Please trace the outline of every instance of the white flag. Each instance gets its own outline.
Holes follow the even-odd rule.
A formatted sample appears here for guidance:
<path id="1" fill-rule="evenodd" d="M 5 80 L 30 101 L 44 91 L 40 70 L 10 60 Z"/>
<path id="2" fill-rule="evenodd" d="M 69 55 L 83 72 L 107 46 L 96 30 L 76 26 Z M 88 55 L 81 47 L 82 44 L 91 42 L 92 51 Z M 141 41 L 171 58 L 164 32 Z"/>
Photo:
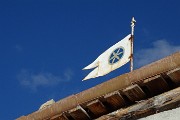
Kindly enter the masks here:
<path id="1" fill-rule="evenodd" d="M 131 51 L 131 42 L 130 38 L 131 36 L 130 34 L 123 39 L 108 49 L 103 53 L 93 62 L 82 70 L 96 68 L 86 76 L 83 80 L 87 80 L 88 79 L 97 77 L 105 75 L 114 70 L 122 66 L 128 62 L 130 61 Z"/>

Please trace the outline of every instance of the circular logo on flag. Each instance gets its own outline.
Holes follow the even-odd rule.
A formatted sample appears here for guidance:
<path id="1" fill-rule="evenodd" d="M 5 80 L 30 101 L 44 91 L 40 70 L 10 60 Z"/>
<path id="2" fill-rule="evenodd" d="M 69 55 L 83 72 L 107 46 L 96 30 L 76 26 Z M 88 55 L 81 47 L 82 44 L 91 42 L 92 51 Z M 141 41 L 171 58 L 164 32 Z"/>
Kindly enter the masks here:
<path id="1" fill-rule="evenodd" d="M 123 57 L 124 53 L 124 48 L 122 47 L 118 47 L 120 48 L 115 49 L 111 54 L 109 58 L 109 64 L 113 65 L 114 64 L 118 62 L 118 60 L 119 62 L 122 57 Z"/>

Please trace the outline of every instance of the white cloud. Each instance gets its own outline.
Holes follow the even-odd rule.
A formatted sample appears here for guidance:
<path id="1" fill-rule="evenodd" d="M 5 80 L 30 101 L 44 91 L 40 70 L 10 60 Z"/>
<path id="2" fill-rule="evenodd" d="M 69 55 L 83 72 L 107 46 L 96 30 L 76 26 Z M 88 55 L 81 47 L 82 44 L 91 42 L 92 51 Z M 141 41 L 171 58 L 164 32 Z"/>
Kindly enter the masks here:
<path id="1" fill-rule="evenodd" d="M 22 52 L 23 50 L 22 46 L 21 46 L 17 44 L 16 46 L 15 44 L 15 48 L 18 52 Z"/>
<path id="2" fill-rule="evenodd" d="M 73 74 L 72 70 L 69 69 L 64 72 L 64 76 L 66 79 L 67 80 L 71 80 L 71 79 L 73 75 Z"/>
<path id="3" fill-rule="evenodd" d="M 146 48 L 142 49 L 136 53 L 135 54 L 135 63 L 134 63 L 136 68 L 138 68 L 149 63 L 153 62 L 169 55 L 175 52 L 180 51 L 180 45 L 173 45 L 169 43 L 165 40 L 164 39 L 162 40 L 158 40 L 154 42 L 153 41 L 153 45 L 152 48 Z"/>
<path id="4" fill-rule="evenodd" d="M 70 81 L 72 77 L 73 73 L 71 70 L 69 70 L 65 71 L 63 76 L 54 75 L 54 74 L 46 72 L 47 73 L 42 72 L 44 73 L 37 73 L 37 74 L 29 72 L 28 70 L 20 70 L 22 71 L 18 74 L 17 78 L 22 86 L 29 88 L 32 90 L 36 91 L 38 87 L 48 87 L 58 85 L 59 83 L 66 82 Z"/>

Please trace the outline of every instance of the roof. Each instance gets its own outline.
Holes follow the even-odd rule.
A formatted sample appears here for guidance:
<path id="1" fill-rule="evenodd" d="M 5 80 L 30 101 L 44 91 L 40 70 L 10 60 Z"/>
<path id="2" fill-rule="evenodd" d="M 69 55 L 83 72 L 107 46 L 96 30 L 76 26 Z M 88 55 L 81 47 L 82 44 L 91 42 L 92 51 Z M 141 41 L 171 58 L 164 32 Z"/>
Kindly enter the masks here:
<path id="1" fill-rule="evenodd" d="M 95 119 L 101 116 L 109 113 L 118 109 L 130 106 L 143 99 L 146 99 L 178 87 L 180 83 L 180 51 L 167 57 L 138 69 L 131 72 L 119 76 L 108 81 L 74 95 L 72 95 L 66 98 L 62 99 L 58 101 L 52 105 L 44 109 L 36 111 L 26 116 L 22 116 L 16 120 L 75 120 L 86 120 Z"/>

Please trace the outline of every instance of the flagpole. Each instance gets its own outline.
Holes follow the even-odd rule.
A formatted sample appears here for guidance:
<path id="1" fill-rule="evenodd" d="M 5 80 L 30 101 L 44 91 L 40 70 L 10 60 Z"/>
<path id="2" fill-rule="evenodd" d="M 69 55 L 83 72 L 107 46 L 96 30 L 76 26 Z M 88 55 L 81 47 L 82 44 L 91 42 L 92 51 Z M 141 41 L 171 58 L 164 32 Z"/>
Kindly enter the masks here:
<path id="1" fill-rule="evenodd" d="M 133 70 L 133 48 L 134 34 L 134 27 L 136 22 L 133 16 L 131 23 L 131 51 L 130 64 L 130 69 L 131 73 Z"/>

